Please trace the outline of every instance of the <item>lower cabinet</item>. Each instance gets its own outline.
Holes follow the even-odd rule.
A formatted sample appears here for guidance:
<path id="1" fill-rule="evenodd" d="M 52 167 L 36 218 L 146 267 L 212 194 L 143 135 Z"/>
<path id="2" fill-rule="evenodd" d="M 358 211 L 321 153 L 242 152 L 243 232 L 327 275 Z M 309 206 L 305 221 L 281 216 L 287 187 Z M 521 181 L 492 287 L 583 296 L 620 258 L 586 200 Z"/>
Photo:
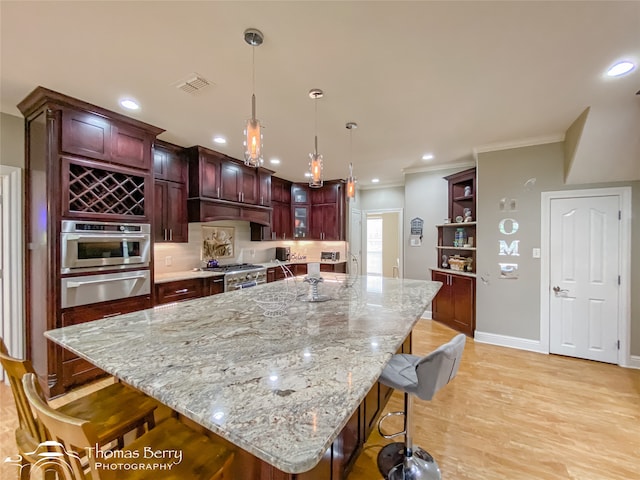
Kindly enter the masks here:
<path id="1" fill-rule="evenodd" d="M 432 280 L 442 282 L 442 287 L 432 302 L 432 313 L 433 319 L 445 324 L 458 331 L 470 336 L 474 336 L 475 326 L 475 277 L 453 273 L 448 273 L 437 271 L 432 271 Z"/>
<path id="2" fill-rule="evenodd" d="M 61 327 L 69 326 L 119 315 L 144 309 L 151 308 L 151 300 L 149 295 L 140 296 L 64 309 L 61 314 Z M 106 373 L 92 364 L 57 345 L 53 345 L 61 362 L 61 367 L 58 371 L 62 373 L 59 382 L 65 391 L 74 386 L 88 382 Z"/>
<path id="3" fill-rule="evenodd" d="M 202 279 L 198 278 L 193 279 L 182 280 L 155 284 L 156 304 L 162 304 L 198 298 L 202 296 Z"/>
<path id="4" fill-rule="evenodd" d="M 211 295 L 219 294 L 224 292 L 224 277 L 222 275 L 209 277 L 179 280 L 155 284 L 155 304 L 157 305 L 189 300 Z"/>

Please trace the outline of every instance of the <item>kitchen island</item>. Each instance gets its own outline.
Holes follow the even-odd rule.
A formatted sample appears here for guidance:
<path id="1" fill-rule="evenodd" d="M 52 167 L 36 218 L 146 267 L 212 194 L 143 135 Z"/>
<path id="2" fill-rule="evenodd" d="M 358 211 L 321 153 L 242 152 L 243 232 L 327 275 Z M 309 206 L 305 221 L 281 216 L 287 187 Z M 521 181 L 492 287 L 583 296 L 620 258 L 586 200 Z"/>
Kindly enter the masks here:
<path id="1" fill-rule="evenodd" d="M 242 290 L 137 312 L 46 332 L 48 338 L 118 378 L 130 384 L 258 459 L 255 467 L 244 469 L 248 478 L 344 478 L 355 456 L 366 439 L 363 421 L 368 395 L 376 389 L 376 398 L 380 398 L 378 378 L 392 354 L 401 349 L 411 330 L 441 286 L 439 282 L 373 277 L 354 277 L 329 274 L 320 286 L 320 293 L 329 300 L 322 302 L 305 302 L 308 283 L 276 282 Z M 298 298 L 290 303 L 281 317 L 266 317 L 255 300 L 286 289 L 297 288 Z M 344 452 L 345 430 L 348 437 L 358 436 L 349 452 Z M 339 460 L 348 454 L 348 462 Z"/>

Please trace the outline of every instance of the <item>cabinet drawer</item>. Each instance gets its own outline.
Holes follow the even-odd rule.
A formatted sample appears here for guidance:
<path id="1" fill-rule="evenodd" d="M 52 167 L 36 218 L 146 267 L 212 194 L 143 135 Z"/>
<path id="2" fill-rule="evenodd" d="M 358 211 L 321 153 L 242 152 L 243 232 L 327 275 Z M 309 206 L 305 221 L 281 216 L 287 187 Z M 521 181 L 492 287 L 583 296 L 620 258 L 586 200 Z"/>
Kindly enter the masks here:
<path id="1" fill-rule="evenodd" d="M 155 285 L 156 295 L 156 304 L 162 304 L 198 298 L 202 296 L 202 283 L 201 279 L 190 279 L 188 280 L 183 280 L 157 284 Z"/>

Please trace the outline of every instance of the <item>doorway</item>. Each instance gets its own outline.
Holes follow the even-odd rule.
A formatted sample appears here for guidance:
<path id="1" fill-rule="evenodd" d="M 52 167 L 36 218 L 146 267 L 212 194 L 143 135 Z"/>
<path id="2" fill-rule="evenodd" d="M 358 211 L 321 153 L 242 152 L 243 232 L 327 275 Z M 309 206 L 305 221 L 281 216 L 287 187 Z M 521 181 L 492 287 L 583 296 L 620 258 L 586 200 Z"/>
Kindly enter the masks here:
<path id="1" fill-rule="evenodd" d="M 363 228 L 362 223 L 362 212 L 358 209 L 351 209 L 350 214 L 350 219 L 349 223 L 350 227 L 349 236 L 349 242 L 347 254 L 348 269 L 350 274 L 361 275 L 363 270 L 362 267 L 362 232 Z"/>
<path id="2" fill-rule="evenodd" d="M 364 251 L 363 268 L 365 274 L 376 276 L 402 278 L 401 258 L 403 254 L 402 249 L 402 210 L 388 210 L 383 211 L 370 211 L 366 212 L 363 224 L 364 230 L 363 235 L 366 247 Z"/>
<path id="3" fill-rule="evenodd" d="M 542 250 L 545 254 L 542 259 L 541 294 L 541 342 L 552 353 L 611 363 L 626 364 L 629 357 L 630 272 L 628 267 L 630 252 L 631 188 L 619 188 L 553 192 L 547 192 L 542 194 Z"/>
<path id="4" fill-rule="evenodd" d="M 24 359 L 24 334 L 22 288 L 23 265 L 22 254 L 22 174 L 21 168 L 0 165 L 0 291 L 2 296 L 0 302 L 0 333 L 12 356 Z M 0 379 L 4 379 L 4 372 L 0 366 Z"/>

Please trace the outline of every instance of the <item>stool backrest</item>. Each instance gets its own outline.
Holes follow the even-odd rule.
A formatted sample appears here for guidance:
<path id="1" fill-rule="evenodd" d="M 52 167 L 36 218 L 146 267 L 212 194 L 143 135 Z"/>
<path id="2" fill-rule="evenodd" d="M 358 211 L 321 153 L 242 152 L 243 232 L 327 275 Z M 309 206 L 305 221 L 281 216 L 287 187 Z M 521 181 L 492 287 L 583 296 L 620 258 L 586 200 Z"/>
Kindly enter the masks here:
<path id="1" fill-rule="evenodd" d="M 22 382 L 25 394 L 31 406 L 35 411 L 37 416 L 47 429 L 53 440 L 60 442 L 64 448 L 60 453 L 64 454 L 66 464 L 73 470 L 73 477 L 77 480 L 87 480 L 80 456 L 89 455 L 89 464 L 91 468 L 91 479 L 100 480 L 100 474 L 97 469 L 94 469 L 95 455 L 88 453 L 88 449 L 94 448 L 98 443 L 98 437 L 93 426 L 90 422 L 63 414 L 50 407 L 39 395 L 36 376 L 32 373 L 27 373 L 23 378 Z M 51 444 L 55 442 L 47 442 Z"/>
<path id="2" fill-rule="evenodd" d="M 421 359 L 416 366 L 416 370 L 418 381 L 417 396 L 424 400 L 431 400 L 435 394 L 439 390 L 451 381 L 457 374 L 467 337 L 463 334 L 459 334 L 452 339 Z"/>
<path id="3" fill-rule="evenodd" d="M 8 349 L 0 337 L 0 362 L 8 377 L 14 398 L 19 422 L 19 427 L 28 437 L 33 446 L 37 446 L 40 443 L 47 440 L 46 432 L 42 426 L 34 416 L 24 392 L 22 384 L 22 377 L 27 373 L 35 373 L 30 361 L 26 360 L 17 359 L 9 355 Z M 41 398 L 45 398 L 38 384 L 36 387 Z"/>

